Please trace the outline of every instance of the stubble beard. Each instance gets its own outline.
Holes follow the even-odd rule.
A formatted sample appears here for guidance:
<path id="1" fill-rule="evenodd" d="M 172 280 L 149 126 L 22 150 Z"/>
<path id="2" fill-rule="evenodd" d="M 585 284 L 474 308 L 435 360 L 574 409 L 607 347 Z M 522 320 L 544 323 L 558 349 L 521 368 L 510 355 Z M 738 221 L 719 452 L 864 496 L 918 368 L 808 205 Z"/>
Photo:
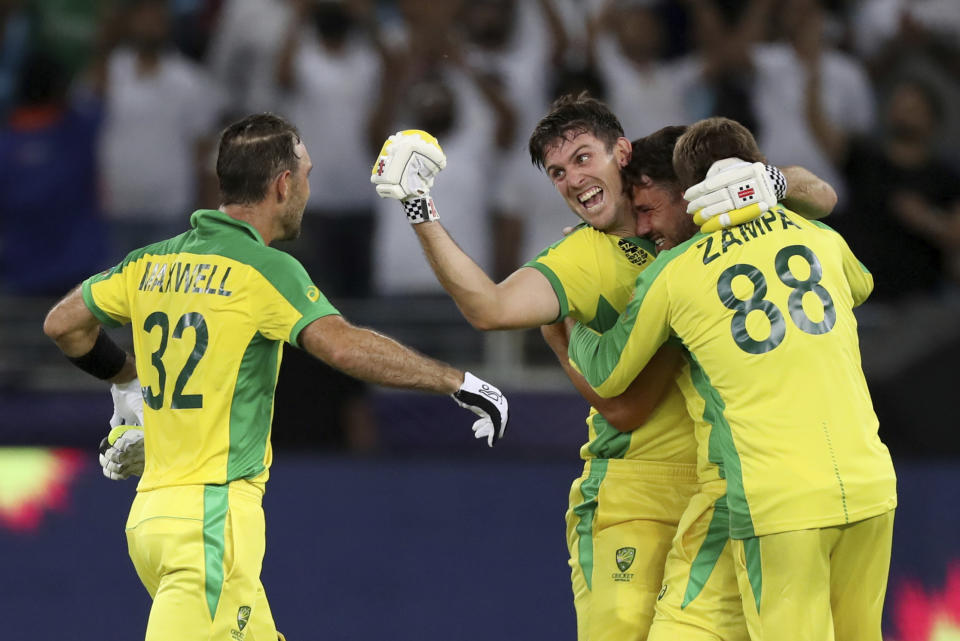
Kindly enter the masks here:
<path id="1" fill-rule="evenodd" d="M 285 214 L 282 220 L 282 227 L 283 231 L 282 236 L 277 240 L 295 240 L 299 238 L 301 233 L 303 212 L 305 210 L 299 206 L 292 209 Z"/>

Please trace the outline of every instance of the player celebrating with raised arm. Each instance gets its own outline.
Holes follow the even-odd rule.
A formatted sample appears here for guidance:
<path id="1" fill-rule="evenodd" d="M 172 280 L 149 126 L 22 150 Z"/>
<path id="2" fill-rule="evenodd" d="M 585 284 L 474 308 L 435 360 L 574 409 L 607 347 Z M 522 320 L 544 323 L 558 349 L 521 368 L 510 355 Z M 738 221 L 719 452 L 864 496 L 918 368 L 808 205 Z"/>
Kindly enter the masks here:
<path id="1" fill-rule="evenodd" d="M 697 435 L 703 464 L 718 464 L 727 482 L 726 501 L 739 587 L 751 640 L 881 640 L 880 621 L 890 556 L 896 480 L 888 451 L 877 436 L 877 421 L 861 369 L 854 308 L 869 296 L 873 279 L 838 234 L 779 205 L 752 222 L 709 234 L 699 233 L 664 254 L 638 278 L 634 297 L 614 327 L 602 334 L 579 324 L 571 337 L 570 356 L 601 395 L 614 395 L 627 386 L 664 341 L 675 335 L 684 345 L 693 386 L 688 391 L 688 404 L 699 403 L 709 427 Z M 749 161 L 763 161 L 750 132 L 733 121 L 715 117 L 693 125 L 677 142 L 673 160 L 682 185 L 702 180 L 715 161 L 732 156 Z M 649 222 L 655 232 L 676 227 L 664 216 Z"/>
<path id="2" fill-rule="evenodd" d="M 480 416 L 473 431 L 491 445 L 502 435 L 508 418 L 506 400 L 495 387 L 473 376 L 415 352 L 380 334 L 349 324 L 314 285 L 301 265 L 291 255 L 268 246 L 275 240 L 296 238 L 309 193 L 310 156 L 295 127 L 277 116 L 252 115 L 227 127 L 221 136 L 216 169 L 223 203 L 219 211 L 201 210 L 192 214 L 190 231 L 130 253 L 117 267 L 89 278 L 51 309 L 43 329 L 70 359 L 88 373 L 117 384 L 142 383 L 145 464 L 126 526 L 130 557 L 153 602 L 146 633 L 147 641 L 240 638 L 271 641 L 279 637 L 259 578 L 265 546 L 261 501 L 272 458 L 270 438 L 273 399 L 284 341 L 351 375 L 378 384 L 452 395 L 456 403 Z M 132 322 L 135 359 L 111 342 L 100 325 L 116 326 Z M 129 407 L 117 409 L 124 419 L 135 419 Z"/>
<path id="3" fill-rule="evenodd" d="M 375 164 L 371 178 L 381 196 L 400 199 L 437 277 L 470 323 L 480 329 L 529 328 L 551 323 L 569 316 L 603 329 L 626 307 L 637 274 L 654 261 L 655 244 L 638 236 L 637 217 L 621 175 L 633 152 L 616 117 L 602 103 L 587 97 L 568 96 L 557 101 L 531 137 L 530 148 L 534 163 L 544 168 L 571 209 L 587 223 L 497 285 L 455 243 L 441 225 L 427 185 L 446 163 L 438 142 L 423 131 L 400 132 L 388 140 Z M 595 641 L 645 638 L 661 582 L 664 560 L 686 503 L 696 490 L 694 430 L 674 378 L 678 355 L 666 348 L 622 398 L 609 401 L 588 393 L 593 407 L 588 418 L 589 439 L 580 452 L 585 461 L 584 474 L 572 484 L 567 522 L 568 543 L 579 639 Z M 677 191 L 674 201 L 681 213 L 686 205 Z"/>

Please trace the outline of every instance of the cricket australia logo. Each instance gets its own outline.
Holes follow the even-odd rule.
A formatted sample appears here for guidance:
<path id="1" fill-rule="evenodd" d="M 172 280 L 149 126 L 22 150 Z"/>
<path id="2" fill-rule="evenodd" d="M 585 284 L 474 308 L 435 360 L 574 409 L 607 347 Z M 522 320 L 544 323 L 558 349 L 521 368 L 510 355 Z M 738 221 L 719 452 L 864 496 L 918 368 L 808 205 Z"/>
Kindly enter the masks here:
<path id="1" fill-rule="evenodd" d="M 636 548 L 632 547 L 622 547 L 617 550 L 615 556 L 615 561 L 620 573 L 615 573 L 611 576 L 615 581 L 626 582 L 632 581 L 634 574 L 626 572 L 632 565 L 635 559 L 636 553 Z"/>
<path id="2" fill-rule="evenodd" d="M 634 265 L 642 265 L 649 261 L 649 254 L 641 248 L 637 246 L 625 239 L 619 239 L 618 244 L 619 248 L 623 251 L 627 259 Z"/>
<path id="3" fill-rule="evenodd" d="M 245 635 L 243 631 L 248 624 L 251 613 L 251 606 L 242 606 L 238 608 L 237 619 L 237 625 L 240 630 L 230 630 L 231 637 L 237 641 L 243 641 Z"/>

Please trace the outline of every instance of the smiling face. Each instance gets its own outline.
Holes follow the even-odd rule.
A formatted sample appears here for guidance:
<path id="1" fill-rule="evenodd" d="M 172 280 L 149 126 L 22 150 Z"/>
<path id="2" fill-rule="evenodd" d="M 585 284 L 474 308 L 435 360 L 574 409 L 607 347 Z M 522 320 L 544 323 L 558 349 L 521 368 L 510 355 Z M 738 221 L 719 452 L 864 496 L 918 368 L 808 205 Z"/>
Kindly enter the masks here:
<path id="1" fill-rule="evenodd" d="M 636 234 L 645 236 L 656 244 L 658 253 L 673 248 L 691 238 L 699 230 L 692 217 L 686 213 L 686 203 L 678 186 L 655 182 L 646 177 L 641 185 L 632 188 L 632 203 L 637 216 Z"/>
<path id="2" fill-rule="evenodd" d="M 572 211 L 588 224 L 601 231 L 627 237 L 634 235 L 635 220 L 629 197 L 624 193 L 621 169 L 629 160 L 631 149 L 630 142 L 625 138 L 618 138 L 611 149 L 590 132 L 572 133 L 547 146 L 544 155 L 544 165 L 547 174 Z"/>

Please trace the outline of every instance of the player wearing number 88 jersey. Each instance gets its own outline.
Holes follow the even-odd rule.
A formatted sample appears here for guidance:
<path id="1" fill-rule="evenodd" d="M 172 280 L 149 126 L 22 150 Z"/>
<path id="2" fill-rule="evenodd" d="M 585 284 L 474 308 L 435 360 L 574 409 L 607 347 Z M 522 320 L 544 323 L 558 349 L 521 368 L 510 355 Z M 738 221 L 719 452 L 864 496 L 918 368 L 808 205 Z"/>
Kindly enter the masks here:
<path id="1" fill-rule="evenodd" d="M 752 639 L 880 639 L 880 618 L 889 560 L 893 510 L 896 505 L 895 476 L 889 453 L 877 435 L 878 423 L 861 368 L 854 307 L 866 300 L 874 281 L 838 233 L 778 206 L 752 222 L 709 234 L 700 233 L 664 253 L 638 278 L 634 297 L 614 327 L 603 335 L 579 325 L 571 336 L 570 357 L 602 397 L 621 393 L 665 340 L 675 334 L 687 349 L 691 384 L 685 392 L 702 407 L 706 423 L 698 434 L 699 454 L 720 466 L 727 483 L 726 500 L 744 610 Z M 704 175 L 682 170 L 683 151 L 710 149 L 702 144 L 685 147 L 685 138 L 710 135 L 709 125 L 695 125 L 676 143 L 674 161 L 682 183 L 697 182 Z M 703 161 L 704 168 L 728 152 Z"/>
<path id="2" fill-rule="evenodd" d="M 616 394 L 621 385 L 628 384 L 662 342 L 675 332 L 687 348 L 697 393 L 721 414 L 712 426 L 710 456 L 725 469 L 732 537 L 743 538 L 788 530 L 844 524 L 890 510 L 895 504 L 893 469 L 886 449 L 876 436 L 877 422 L 861 370 L 853 307 L 865 300 L 873 281 L 837 233 L 778 206 L 754 222 L 707 235 L 701 234 L 662 254 L 638 279 L 634 298 L 614 329 L 602 336 L 584 327 L 576 330 L 578 350 L 570 353 L 600 395 Z M 796 468 L 783 462 L 803 459 L 803 483 L 790 471 Z"/>

